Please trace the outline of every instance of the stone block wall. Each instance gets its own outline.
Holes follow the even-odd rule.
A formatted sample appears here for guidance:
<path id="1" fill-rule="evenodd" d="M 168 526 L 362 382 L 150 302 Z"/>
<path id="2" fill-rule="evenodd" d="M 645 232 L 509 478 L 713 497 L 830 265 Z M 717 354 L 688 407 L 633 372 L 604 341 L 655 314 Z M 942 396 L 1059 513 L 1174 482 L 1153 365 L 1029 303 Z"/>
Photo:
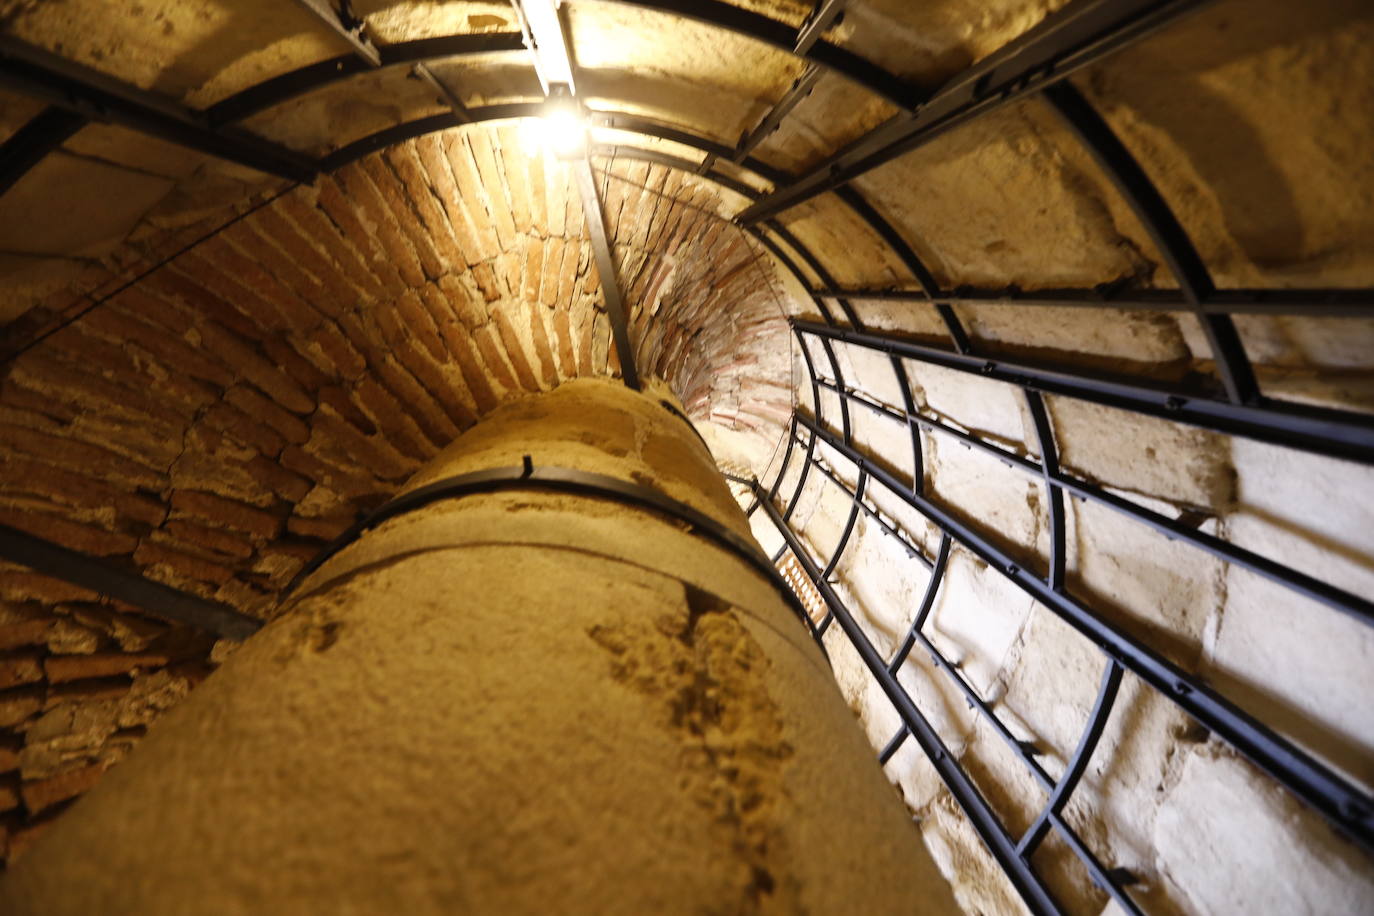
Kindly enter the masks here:
<path id="1" fill-rule="evenodd" d="M 1292 22 L 1292 45 L 1274 23 L 1248 19 L 1223 4 L 1094 72 L 1085 82 L 1169 196 L 1224 286 L 1368 285 L 1370 232 L 1340 206 L 1321 214 L 1302 204 L 1284 227 L 1246 216 L 1274 193 L 1264 177 L 1279 173 L 1300 198 L 1313 174 L 1334 176 L 1310 194 L 1369 194 L 1368 170 L 1341 167 L 1370 124 L 1323 122 L 1321 144 L 1278 119 L 1253 114 L 1328 96 L 1335 111 L 1369 104 L 1368 82 L 1330 90 L 1331 69 L 1358 72 L 1369 56 L 1343 52 L 1351 32 L 1331 28 L 1331 20 Z M 1364 912 L 1374 900 L 1369 857 L 1219 740 L 1127 673 L 1116 709 L 1066 817 L 1107 865 L 1128 868 L 1138 881 L 1131 891 L 1149 912 Z M 1374 787 L 1374 718 L 1364 698 L 1374 686 L 1374 635 L 1367 626 L 1093 504 L 1068 499 L 1068 587 L 1103 614 L 1365 788 Z M 1067 137 L 1030 102 L 997 119 L 960 129 L 868 177 L 866 188 L 946 282 L 1033 288 L 1120 282 L 1169 285 L 1170 278 L 1142 230 Z M 1045 399 L 1064 469 L 1115 494 L 1364 596 L 1374 592 L 1374 470 L 1050 395 Z M 1052 776 L 1062 771 L 1092 706 L 1105 657 L 1070 628 L 972 555 L 956 546 L 925 632 L 1021 740 L 1033 741 Z M 1210 355 L 1191 316 L 1004 306 L 958 307 L 977 353 L 1038 357 L 1177 383 L 1212 372 Z M 1365 410 L 1374 367 L 1365 318 L 1241 318 L 1237 321 L 1266 394 Z M 925 492 L 1042 574 L 1049 561 L 1044 484 L 938 434 L 921 435 Z M 1015 836 L 1028 826 L 1047 796 L 919 646 L 899 676 Z M 968 912 L 1017 912 L 1022 906 L 918 748 L 909 740 L 886 766 Z M 838 587 L 881 652 L 896 650 L 924 593 L 929 573 L 875 523 L 862 515 L 835 571 Z M 1036 433 L 1017 388 L 907 360 L 915 405 L 923 415 L 1037 459 Z M 1246 130 L 1265 137 L 1262 150 L 1240 155 L 1234 138 L 1175 123 L 1145 129 L 1195 82 L 1209 86 L 1208 105 L 1244 97 Z M 840 682 L 877 750 L 901 723 L 837 627 L 825 639 Z M 852 504 L 838 488 L 813 473 L 797 500 L 792 523 L 823 563 L 838 542 Z M 908 481 L 913 467 L 906 426 L 851 406 L 852 441 Z M 835 344 L 845 381 L 900 412 L 901 388 L 887 356 Z M 1035 858 L 1056 893 L 1089 909 L 1115 911 L 1062 844 L 1049 843 Z M 948 346 L 930 306 L 859 301 L 854 309 L 865 325 Z M 868 500 L 934 557 L 939 533 L 875 484 Z M 1202 201 L 1180 161 L 1223 158 L 1236 170 Z M 845 256 L 827 218 L 800 213 L 791 228 L 834 261 Z M 847 238 L 866 286 L 890 269 L 876 240 L 866 248 Z M 857 471 L 823 444 L 820 456 L 852 489 Z M 838 400 L 823 390 L 819 410 L 828 428 L 840 432 Z M 799 359 L 794 370 L 799 410 L 816 412 Z M 1317 253 L 1283 238 L 1322 239 L 1337 231 L 1352 233 Z M 1189 74 L 1167 53 L 1196 47 Z M 779 492 L 790 497 L 799 473 L 795 456 Z M 1128 81 L 1140 95 L 1106 93 L 1117 80 Z M 817 345 L 811 361 L 828 376 L 828 358 Z M 778 543 L 755 516 L 760 537 Z"/>
<path id="2" fill-rule="evenodd" d="M 1368 287 L 1374 275 L 1366 206 L 1374 181 L 1357 151 L 1370 143 L 1370 56 L 1352 47 L 1374 35 L 1367 13 L 1338 2 L 1303 9 L 1280 4 L 1218 4 L 1076 78 L 1160 188 L 1223 288 Z M 1127 673 L 1107 730 L 1065 816 L 1103 862 L 1133 874 L 1132 894 L 1149 913 L 1367 912 L 1374 902 L 1369 856 L 1163 697 Z M 1356 783 L 1374 789 L 1374 717 L 1365 699 L 1374 687 L 1374 633 L 1364 624 L 1148 529 L 1104 506 L 1067 498 L 1067 588 L 1102 614 Z M 1176 284 L 1147 234 L 1074 140 L 1032 99 L 955 130 L 858 182 L 946 287 L 1169 287 Z M 1044 398 L 1064 470 L 1126 499 L 1362 596 L 1374 593 L 1374 469 L 1055 396 Z M 1051 777 L 1061 773 L 1093 706 L 1105 656 L 977 557 L 955 546 L 925 632 L 1018 738 L 1034 743 Z M 1037 359 L 1180 385 L 1215 374 L 1198 322 L 1189 315 L 985 305 L 955 307 L 977 354 Z M 1368 318 L 1240 316 L 1236 323 L 1266 395 L 1367 412 L 1374 367 Z M 1049 524 L 1044 483 L 938 433 L 921 434 L 924 492 L 1041 575 L 1048 565 Z M 1015 837 L 1034 819 L 1047 793 L 918 645 L 899 677 Z M 1020 912 L 1023 906 L 915 743 L 908 740 L 886 766 L 967 912 Z M 838 589 L 881 653 L 899 646 L 926 589 L 930 573 L 876 522 L 861 514 L 834 573 Z M 1039 458 L 1036 433 L 1018 388 L 910 360 L 903 363 L 919 413 L 1025 457 Z M 877 237 L 845 221 L 839 203 L 818 201 L 783 218 L 844 284 L 911 287 Z M 877 752 L 901 722 L 837 626 L 825 637 L 837 677 Z M 823 565 L 840 540 L 852 503 L 839 488 L 813 472 L 793 506 L 792 524 Z M 852 442 L 907 482 L 914 467 L 906 425 L 852 405 Z M 1057 895 L 1084 911 L 1118 912 L 1062 843 L 1050 839 L 1034 860 Z M 854 301 L 862 324 L 948 348 L 950 338 L 932 307 L 917 303 Z M 836 360 L 846 382 L 900 413 L 903 394 L 888 356 L 835 343 Z M 933 558 L 939 532 L 878 484 L 869 483 L 867 501 Z M 824 388 L 814 404 L 804 361 L 795 358 L 797 408 L 841 432 L 839 399 Z M 852 490 L 858 473 L 844 457 L 820 444 L 821 458 Z M 787 506 L 800 474 L 800 444 L 777 492 Z M 781 467 L 781 449 L 755 464 L 767 485 Z M 758 512 L 755 532 L 770 550 L 781 543 Z M 828 355 L 814 345 L 811 364 L 831 376 Z"/>

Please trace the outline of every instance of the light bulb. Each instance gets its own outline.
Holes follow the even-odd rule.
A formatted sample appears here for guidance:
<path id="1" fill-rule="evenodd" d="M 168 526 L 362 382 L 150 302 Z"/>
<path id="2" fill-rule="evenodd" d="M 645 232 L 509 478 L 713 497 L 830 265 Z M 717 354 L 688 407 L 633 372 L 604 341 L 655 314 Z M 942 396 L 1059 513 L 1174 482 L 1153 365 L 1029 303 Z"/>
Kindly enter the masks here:
<path id="1" fill-rule="evenodd" d="M 555 155 L 561 158 L 574 156 L 582 152 L 585 147 L 586 137 L 586 127 L 582 118 L 575 112 L 565 107 L 554 107 L 543 118 L 546 142 Z"/>
<path id="2" fill-rule="evenodd" d="M 559 158 L 572 158 L 582 154 L 586 147 L 587 125 L 578 106 L 570 98 L 561 97 L 550 100 L 544 107 L 542 117 L 522 119 L 518 128 L 521 145 L 527 156 L 541 155 L 548 152 Z"/>

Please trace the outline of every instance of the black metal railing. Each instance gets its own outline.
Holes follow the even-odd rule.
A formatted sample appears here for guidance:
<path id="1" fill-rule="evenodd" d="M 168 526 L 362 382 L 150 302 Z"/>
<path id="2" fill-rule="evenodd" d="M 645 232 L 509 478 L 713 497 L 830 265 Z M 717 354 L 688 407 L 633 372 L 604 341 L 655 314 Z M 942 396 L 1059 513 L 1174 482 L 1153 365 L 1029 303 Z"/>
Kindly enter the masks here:
<path id="1" fill-rule="evenodd" d="M 815 388 L 836 394 L 838 401 L 892 422 L 950 438 L 996 457 L 1010 468 L 1038 479 L 1049 495 L 1050 549 L 1041 571 L 1031 570 L 996 542 L 993 534 L 965 521 L 924 494 L 920 477 L 908 483 L 884 466 L 884 457 L 865 453 L 854 445 L 850 435 L 829 430 L 822 420 L 797 411 L 792 418 L 781 465 L 770 489 L 748 480 L 755 501 L 750 512 L 761 509 L 784 540 L 775 562 L 790 553 L 821 597 L 827 611 L 815 628 L 819 638 L 836 622 L 895 709 L 902 725 L 878 754 L 885 764 L 908 738 L 915 740 L 1028 907 L 1035 913 L 1062 913 L 1063 904 L 1052 897 L 1032 857 L 1052 831 L 1067 844 L 1090 876 L 1126 913 L 1142 912 L 1129 889 L 1135 879 L 1128 870 L 1104 861 L 1064 819 L 1064 809 L 1086 770 L 1111 715 L 1124 674 L 1130 672 L 1232 746 L 1365 849 L 1374 848 L 1374 799 L 1313 756 L 1116 624 L 1108 614 L 1073 594 L 1065 579 L 1064 492 L 1106 506 L 1139 523 L 1229 563 L 1233 563 L 1372 626 L 1369 602 L 1299 571 L 1115 495 L 1060 469 L 1048 416 L 1038 391 L 1026 389 L 1040 454 L 1039 462 L 931 417 L 886 405 L 845 382 L 814 374 Z M 1093 707 L 1061 774 L 1053 778 L 1037 758 L 1042 754 L 1030 739 L 1018 736 L 997 713 L 997 703 L 982 696 L 925 631 L 952 551 L 957 547 L 976 555 L 1100 648 L 1104 659 Z M 898 673 L 918 645 L 1004 743 L 1048 796 L 1028 828 L 1014 836 L 899 680 Z M 910 625 L 897 648 L 885 658 L 835 587 L 831 576 L 850 541 L 858 514 L 867 515 L 930 573 L 923 597 L 910 612 Z M 851 499 L 851 510 L 829 558 L 817 558 L 788 522 L 806 483 L 800 472 L 790 504 L 779 509 L 776 495 L 795 455 Z M 876 486 L 902 501 L 941 532 L 934 555 L 877 508 L 870 497 Z M 805 353 L 808 337 L 879 349 L 869 333 L 847 338 L 845 329 L 796 323 Z M 829 465 L 825 453 L 849 463 L 853 473 L 846 476 Z"/>

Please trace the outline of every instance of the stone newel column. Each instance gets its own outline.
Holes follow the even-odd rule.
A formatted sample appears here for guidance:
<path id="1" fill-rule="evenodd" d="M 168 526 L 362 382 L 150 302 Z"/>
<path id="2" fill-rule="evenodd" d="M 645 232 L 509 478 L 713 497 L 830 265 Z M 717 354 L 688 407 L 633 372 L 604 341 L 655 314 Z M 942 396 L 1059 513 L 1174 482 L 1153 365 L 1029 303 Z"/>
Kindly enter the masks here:
<path id="1" fill-rule="evenodd" d="M 544 913 L 955 912 L 953 902 L 830 677 L 825 661 L 771 580 L 739 555 L 669 516 L 615 499 L 506 482 L 492 491 L 442 499 L 387 520 L 332 557 L 291 595 L 280 617 L 255 636 L 45 835 L 0 885 L 0 909 L 7 913 Z M 439 480 L 492 468 L 572 468 L 651 488 L 748 537 L 748 525 L 688 424 L 648 396 L 608 382 L 580 381 L 501 409 L 464 435 L 407 486 L 411 492 Z"/>

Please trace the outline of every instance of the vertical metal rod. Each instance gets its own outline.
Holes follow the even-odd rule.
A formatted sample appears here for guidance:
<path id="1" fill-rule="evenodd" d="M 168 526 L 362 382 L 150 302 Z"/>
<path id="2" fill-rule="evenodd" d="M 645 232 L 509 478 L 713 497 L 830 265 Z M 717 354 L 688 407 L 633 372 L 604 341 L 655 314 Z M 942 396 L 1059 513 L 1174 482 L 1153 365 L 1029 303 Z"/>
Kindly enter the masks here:
<path id="1" fill-rule="evenodd" d="M 1035 821 L 1025 832 L 1017 845 L 1018 851 L 1026 857 L 1032 855 L 1050 827 L 1050 816 L 1059 814 L 1083 775 L 1110 716 L 1122 677 L 1122 667 L 1110 657 L 1105 664 L 1095 702 L 1078 743 L 1063 773 L 1056 783 L 1049 799 Z"/>
<path id="2" fill-rule="evenodd" d="M 628 331 L 628 323 L 616 268 L 606 228 L 599 190 L 593 176 L 590 162 L 584 155 L 572 161 L 571 166 L 581 198 L 590 241 L 610 322 L 615 349 L 618 354 L 625 385 L 639 391 L 641 384 Z"/>
<path id="3" fill-rule="evenodd" d="M 798 504 L 806 482 L 813 460 L 815 445 L 815 438 L 813 434 L 807 438 L 805 455 L 795 488 L 783 514 L 784 519 L 790 519 Z M 810 378 L 815 379 L 816 375 L 811 353 L 807 347 L 805 339 L 797 335 L 798 344 Z M 817 389 L 813 388 L 816 393 L 815 405 L 818 417 L 822 414 L 822 408 Z M 796 436 L 796 428 L 793 424 L 791 435 Z"/>
<path id="4" fill-rule="evenodd" d="M 867 479 L 867 472 L 860 468 L 855 489 L 852 493 L 846 489 L 846 493 L 851 496 L 851 508 L 840 537 L 830 557 L 822 571 L 822 576 L 828 578 L 834 570 L 842 556 L 854 529 L 859 514 L 863 496 L 863 492 Z"/>
<path id="5" fill-rule="evenodd" d="M 1047 582 L 1049 587 L 1057 591 L 1063 588 L 1066 562 L 1066 529 L 1065 506 L 1062 491 L 1056 480 L 1059 470 L 1057 451 L 1053 431 L 1046 407 L 1040 393 L 1024 387 L 1022 391 L 1031 416 L 1041 455 L 1042 477 L 1048 504 L 1048 516 L 1050 524 L 1050 543 Z"/>
<path id="6" fill-rule="evenodd" d="M 905 662 L 933 607 L 934 602 L 946 570 L 950 552 L 951 542 L 949 534 L 942 530 L 940 542 L 933 567 L 921 603 L 904 640 L 887 665 L 887 670 L 895 676 Z"/>

